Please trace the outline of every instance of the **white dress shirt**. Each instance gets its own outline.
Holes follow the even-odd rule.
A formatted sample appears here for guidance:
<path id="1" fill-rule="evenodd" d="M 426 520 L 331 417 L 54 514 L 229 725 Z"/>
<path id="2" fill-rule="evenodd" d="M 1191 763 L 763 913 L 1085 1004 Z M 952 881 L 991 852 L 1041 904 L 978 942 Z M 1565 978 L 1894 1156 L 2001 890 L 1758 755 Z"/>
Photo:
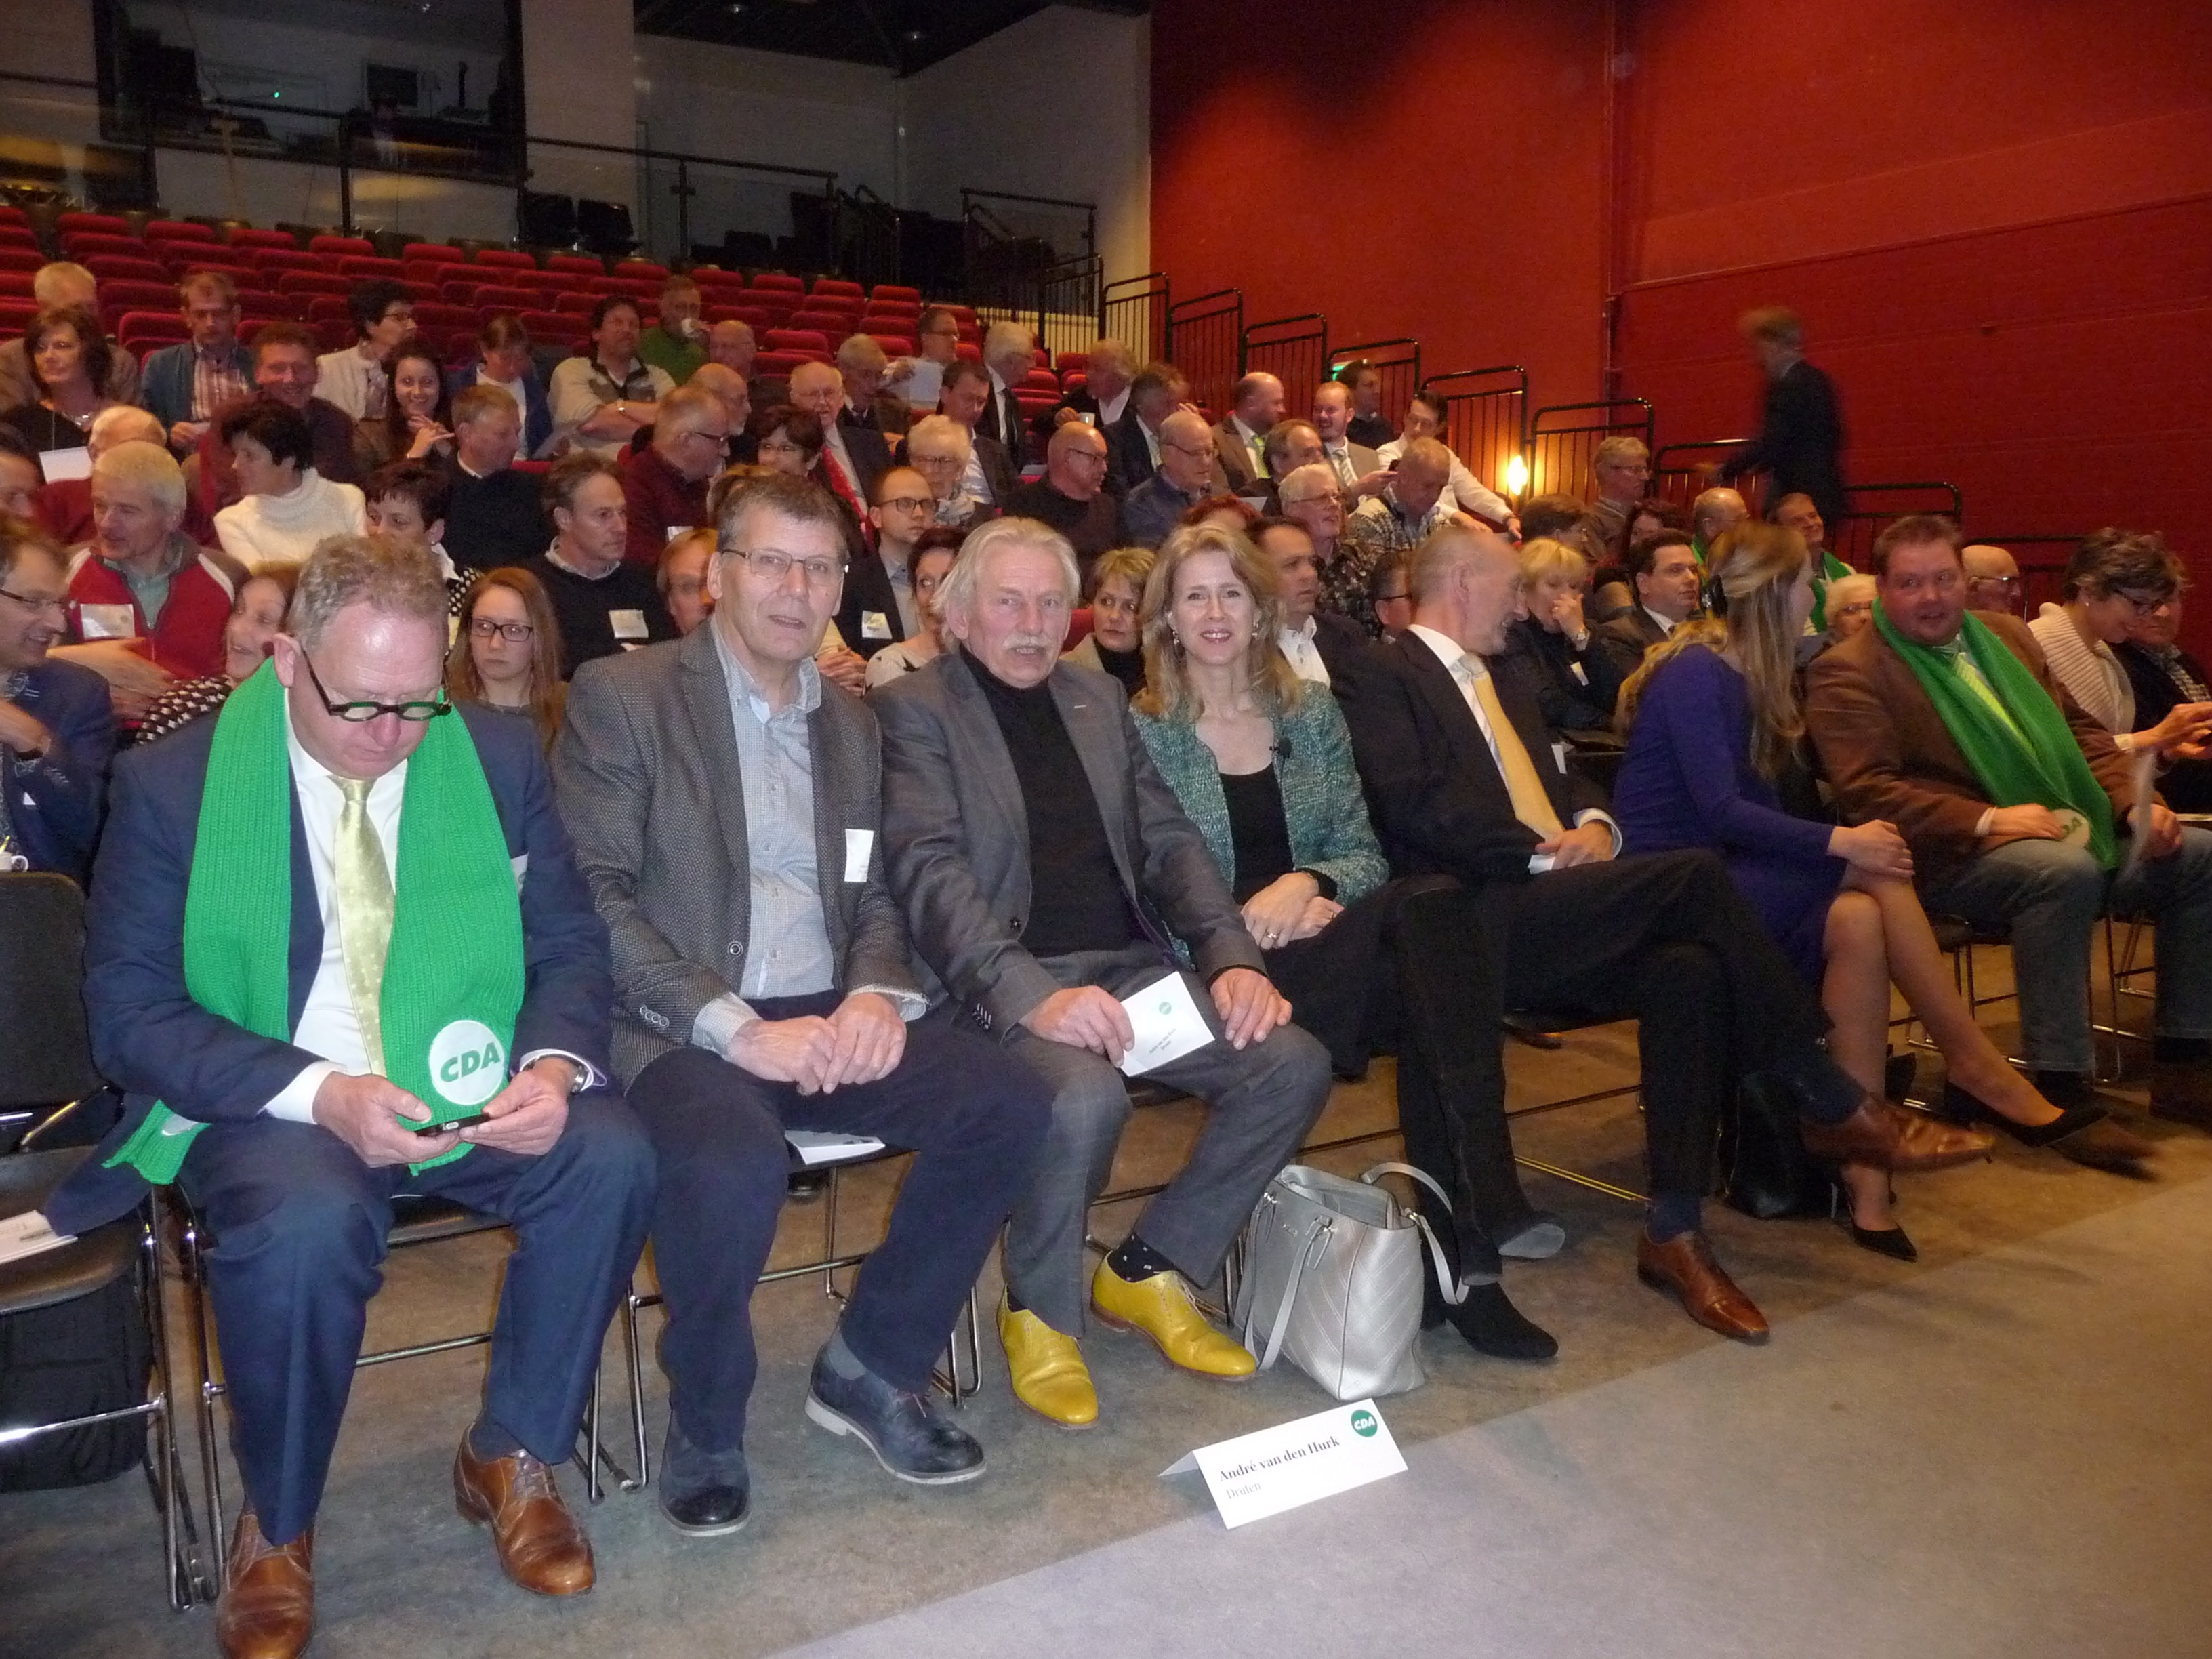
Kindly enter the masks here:
<path id="1" fill-rule="evenodd" d="M 1126 386 L 1111 399 L 1098 400 L 1097 423 L 1102 428 L 1113 424 L 1121 418 L 1126 408 L 1131 388 Z"/>
<path id="2" fill-rule="evenodd" d="M 1329 672 L 1318 650 L 1316 642 L 1317 625 L 1314 618 L 1310 616 L 1299 628 L 1285 626 L 1279 630 L 1279 644 L 1293 671 L 1301 679 L 1327 686 L 1331 684 Z"/>
<path id="3" fill-rule="evenodd" d="M 1497 738 L 1474 687 L 1478 679 L 1489 675 L 1488 665 L 1477 654 L 1462 650 L 1456 642 L 1437 630 L 1416 623 L 1407 630 L 1407 635 L 1420 639 L 1451 673 L 1488 746 L 1502 781 L 1504 776 L 1502 763 L 1498 760 Z M 1577 828 L 1593 821 L 1603 823 L 1611 836 L 1613 855 L 1619 855 L 1623 840 L 1618 825 L 1609 814 L 1599 809 L 1583 808 L 1576 814 L 1573 826 Z M 1533 873 L 1542 873 L 1553 868 L 1553 854 L 1540 853 L 1530 854 L 1529 867 Z M 1558 745 L 1554 747 L 1554 759 L 1558 760 Z"/>
<path id="4" fill-rule="evenodd" d="M 1653 610 L 1649 605 L 1641 607 L 1644 612 L 1660 629 L 1663 638 L 1670 635 L 1677 625 L 1674 621 Z"/>
<path id="5" fill-rule="evenodd" d="M 334 1073 L 363 1076 L 371 1071 L 346 975 L 338 915 L 335 875 L 335 842 L 344 797 L 337 777 L 307 752 L 293 731 L 288 706 L 285 722 L 291 773 L 307 842 L 322 933 L 322 952 L 292 1040 L 294 1045 L 323 1057 L 307 1066 L 263 1108 L 271 1116 L 304 1122 L 313 1121 L 314 1097 L 325 1078 Z M 405 761 L 373 782 L 366 805 L 388 867 L 393 864 L 408 764 Z M 578 1067 L 583 1087 L 598 1086 L 605 1080 L 581 1058 L 559 1050 L 540 1049 L 524 1056 L 516 1065 L 517 1071 L 550 1054 L 569 1060 Z"/>
<path id="6" fill-rule="evenodd" d="M 1513 516 L 1510 504 L 1482 483 L 1455 454 L 1452 456 L 1444 498 L 1455 501 L 1459 507 L 1484 519 L 1501 523 Z M 1401 460 L 1407 441 L 1395 438 L 1376 448 L 1381 463 L 1387 467 Z"/>

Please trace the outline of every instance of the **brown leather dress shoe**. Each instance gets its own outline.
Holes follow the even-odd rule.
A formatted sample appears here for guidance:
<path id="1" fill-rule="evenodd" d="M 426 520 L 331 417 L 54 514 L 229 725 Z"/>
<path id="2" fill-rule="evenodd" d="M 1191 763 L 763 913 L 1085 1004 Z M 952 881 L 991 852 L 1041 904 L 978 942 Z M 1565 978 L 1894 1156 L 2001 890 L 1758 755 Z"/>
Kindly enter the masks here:
<path id="1" fill-rule="evenodd" d="M 1895 1173 L 1923 1172 L 1952 1167 L 1989 1157 L 1994 1140 L 1987 1130 L 1961 1127 L 1869 1096 L 1843 1121 L 1831 1125 L 1800 1120 L 1803 1146 L 1816 1158 L 1836 1163 L 1862 1163 Z"/>
<path id="2" fill-rule="evenodd" d="M 1662 1243 L 1653 1241 L 1646 1231 L 1639 1231 L 1637 1247 L 1637 1272 L 1644 1285 L 1674 1294 L 1693 1322 L 1727 1338 L 1754 1345 L 1765 1343 L 1771 1333 L 1761 1313 L 1719 1266 L 1703 1233 L 1692 1230 Z"/>
<path id="3" fill-rule="evenodd" d="M 525 1451 L 494 1460 L 478 1459 L 472 1452 L 465 1436 L 453 1466 L 457 1504 L 463 1517 L 490 1528 L 501 1569 L 513 1583 L 526 1590 L 544 1595 L 573 1595 L 590 1590 L 595 1579 L 590 1544 L 561 1497 L 549 1467 Z"/>
<path id="4" fill-rule="evenodd" d="M 255 1512 L 249 1507 L 239 1516 L 228 1568 L 228 1583 L 219 1599 L 216 1632 L 223 1659 L 295 1659 L 308 1644 L 313 1628 L 313 1528 L 283 1547 L 272 1546 L 262 1534 Z"/>

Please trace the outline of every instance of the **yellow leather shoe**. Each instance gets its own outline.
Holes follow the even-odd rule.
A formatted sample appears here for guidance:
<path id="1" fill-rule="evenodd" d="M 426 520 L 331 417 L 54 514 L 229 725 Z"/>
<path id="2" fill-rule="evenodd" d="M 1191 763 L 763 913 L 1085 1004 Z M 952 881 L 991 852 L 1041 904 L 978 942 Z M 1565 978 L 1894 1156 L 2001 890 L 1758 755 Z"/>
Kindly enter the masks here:
<path id="1" fill-rule="evenodd" d="M 997 1323 L 1017 1399 L 1043 1419 L 1065 1430 L 1089 1428 L 1097 1419 L 1098 1410 L 1096 1391 L 1076 1340 L 1056 1331 L 1028 1310 L 1013 1310 L 1002 1299 Z"/>
<path id="2" fill-rule="evenodd" d="M 1247 1382 L 1256 1371 L 1256 1359 L 1244 1346 L 1214 1329 L 1198 1311 L 1183 1275 L 1170 1270 L 1132 1284 L 1102 1261 L 1094 1277 L 1091 1290 L 1093 1310 L 1102 1322 L 1116 1330 L 1136 1330 L 1149 1337 L 1169 1363 L 1212 1381 Z"/>

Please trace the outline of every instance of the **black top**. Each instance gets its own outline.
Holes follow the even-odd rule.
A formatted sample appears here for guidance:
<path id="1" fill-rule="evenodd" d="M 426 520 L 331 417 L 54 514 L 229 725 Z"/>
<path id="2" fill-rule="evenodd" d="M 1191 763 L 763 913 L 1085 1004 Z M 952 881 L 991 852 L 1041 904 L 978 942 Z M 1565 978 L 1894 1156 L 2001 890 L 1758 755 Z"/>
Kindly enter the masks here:
<path id="1" fill-rule="evenodd" d="M 1386 417 L 1381 416 L 1365 416 L 1354 415 L 1347 422 L 1346 435 L 1349 442 L 1376 449 L 1397 437 L 1396 430 Z"/>
<path id="2" fill-rule="evenodd" d="M 1241 904 L 1295 867 L 1278 773 L 1272 765 L 1258 772 L 1241 775 L 1218 774 L 1230 822 L 1235 866 L 1233 896 Z"/>
<path id="3" fill-rule="evenodd" d="M 1095 635 L 1091 636 L 1102 666 L 1121 684 L 1128 696 L 1133 698 L 1146 686 L 1146 667 L 1142 649 L 1126 651 L 1108 647 L 1098 642 Z"/>
<path id="4" fill-rule="evenodd" d="M 1723 463 L 1718 477 L 1724 483 L 1750 471 L 1763 470 L 1769 475 L 1767 499 L 1773 501 L 1790 493 L 1806 493 L 1830 526 L 1839 522 L 1847 507 L 1838 458 L 1845 441 L 1834 386 L 1826 373 L 1800 359 L 1768 384 L 1759 435 Z"/>
<path id="5" fill-rule="evenodd" d="M 1088 501 L 1079 501 L 1055 489 L 1048 479 L 1040 478 L 1012 490 L 1003 506 L 1006 515 L 1038 519 L 1066 538 L 1075 550 L 1086 588 L 1091 565 L 1101 554 L 1122 544 L 1118 501 L 1103 490 Z"/>
<path id="6" fill-rule="evenodd" d="M 443 544 L 456 563 L 480 570 L 520 564 L 543 553 L 553 537 L 553 529 L 541 505 L 540 477 L 509 468 L 479 478 L 454 464 L 447 468 L 451 488 Z"/>
<path id="7" fill-rule="evenodd" d="M 657 589 L 652 569 L 623 562 L 602 579 L 592 580 L 556 565 L 543 553 L 521 562 L 544 585 L 559 624 L 564 680 L 584 663 L 612 654 L 628 646 L 676 639 L 678 635 Z"/>
<path id="8" fill-rule="evenodd" d="M 2204 668 L 2185 651 L 2166 659 L 2130 641 L 2114 647 L 2115 654 L 2124 670 L 2135 693 L 2137 728 L 2152 726 L 2182 702 L 2203 700 L 2207 683 Z M 2160 772 L 2157 787 L 2171 808 L 2179 812 L 2199 813 L 2212 811 L 2212 759 L 2183 760 L 2175 761 Z"/>
<path id="9" fill-rule="evenodd" d="M 35 451 L 42 453 L 85 447 L 88 441 L 87 430 L 35 401 L 0 414 L 0 422 L 15 431 Z"/>
<path id="10" fill-rule="evenodd" d="M 1117 951 L 1143 939 L 1117 872 L 1093 788 L 1052 696 L 1049 681 L 1023 690 L 1000 682 L 971 654 L 966 657 L 1006 741 L 1023 797 L 1030 847 L 1031 912 L 1020 933 L 1021 944 L 1034 956 L 1044 957 L 1085 951 Z"/>

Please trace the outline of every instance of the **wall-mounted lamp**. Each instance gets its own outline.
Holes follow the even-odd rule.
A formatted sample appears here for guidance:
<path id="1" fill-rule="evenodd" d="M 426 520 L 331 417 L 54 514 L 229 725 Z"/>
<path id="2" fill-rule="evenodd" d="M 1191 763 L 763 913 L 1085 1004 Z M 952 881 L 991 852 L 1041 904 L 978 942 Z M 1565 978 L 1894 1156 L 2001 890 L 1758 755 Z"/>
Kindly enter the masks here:
<path id="1" fill-rule="evenodd" d="M 1508 461 L 1504 474 L 1508 495 L 1516 498 L 1522 495 L 1528 483 L 1529 471 L 1525 456 L 1516 453 Z"/>

